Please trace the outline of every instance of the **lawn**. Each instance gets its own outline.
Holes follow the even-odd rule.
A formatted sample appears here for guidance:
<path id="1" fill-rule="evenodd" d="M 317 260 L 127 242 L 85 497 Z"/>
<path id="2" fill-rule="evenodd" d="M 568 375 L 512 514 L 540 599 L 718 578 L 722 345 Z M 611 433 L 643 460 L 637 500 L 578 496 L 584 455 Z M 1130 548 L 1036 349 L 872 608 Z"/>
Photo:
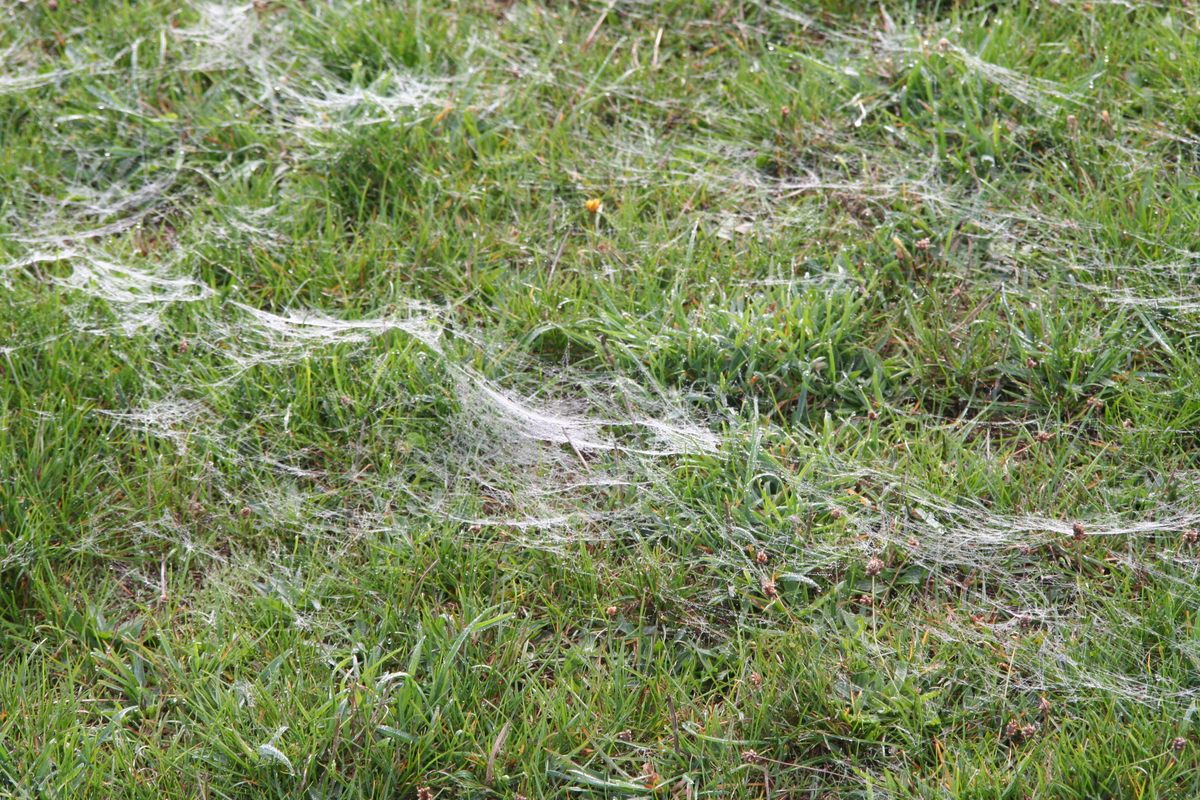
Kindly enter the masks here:
<path id="1" fill-rule="evenodd" d="M 836 800 L 1200 798 L 1200 10 L 1186 2 L 891 0 L 326 1 L 0 0 L 0 798 L 740 798 Z"/>

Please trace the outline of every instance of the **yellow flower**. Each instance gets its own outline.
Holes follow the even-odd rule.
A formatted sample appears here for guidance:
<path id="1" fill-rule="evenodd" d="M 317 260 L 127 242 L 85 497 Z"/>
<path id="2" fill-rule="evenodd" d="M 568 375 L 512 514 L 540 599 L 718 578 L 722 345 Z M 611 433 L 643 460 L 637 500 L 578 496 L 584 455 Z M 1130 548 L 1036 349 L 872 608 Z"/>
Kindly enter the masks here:
<path id="1" fill-rule="evenodd" d="M 584 207 L 590 214 L 598 214 L 601 210 L 602 206 L 602 202 L 600 198 L 591 198 L 585 201 Z"/>

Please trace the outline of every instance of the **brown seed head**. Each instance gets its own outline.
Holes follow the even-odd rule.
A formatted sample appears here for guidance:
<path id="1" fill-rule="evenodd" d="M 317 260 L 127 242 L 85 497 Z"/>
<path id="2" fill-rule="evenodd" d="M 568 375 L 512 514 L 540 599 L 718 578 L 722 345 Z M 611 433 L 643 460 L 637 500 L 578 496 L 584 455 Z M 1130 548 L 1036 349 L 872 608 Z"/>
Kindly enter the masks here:
<path id="1" fill-rule="evenodd" d="M 866 562 L 865 569 L 866 574 L 871 577 L 879 575 L 882 571 L 884 567 L 883 561 L 877 557 L 872 557 Z"/>
<path id="2" fill-rule="evenodd" d="M 1085 538 L 1086 530 L 1081 522 L 1076 521 L 1072 525 L 1072 530 L 1073 538 L 1077 541 L 1081 541 Z"/>

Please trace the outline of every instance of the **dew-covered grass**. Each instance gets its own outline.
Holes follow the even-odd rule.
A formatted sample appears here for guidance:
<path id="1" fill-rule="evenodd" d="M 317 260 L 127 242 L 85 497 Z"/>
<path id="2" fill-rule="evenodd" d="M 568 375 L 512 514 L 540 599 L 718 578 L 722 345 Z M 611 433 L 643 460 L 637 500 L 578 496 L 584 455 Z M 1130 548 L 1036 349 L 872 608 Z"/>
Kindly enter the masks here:
<path id="1" fill-rule="evenodd" d="M 0 0 L 0 796 L 20 798 L 895 798 L 1183 798 L 1200 796 L 1200 279 L 1200 16 L 1190 3 L 715 0 L 518 2 Z"/>

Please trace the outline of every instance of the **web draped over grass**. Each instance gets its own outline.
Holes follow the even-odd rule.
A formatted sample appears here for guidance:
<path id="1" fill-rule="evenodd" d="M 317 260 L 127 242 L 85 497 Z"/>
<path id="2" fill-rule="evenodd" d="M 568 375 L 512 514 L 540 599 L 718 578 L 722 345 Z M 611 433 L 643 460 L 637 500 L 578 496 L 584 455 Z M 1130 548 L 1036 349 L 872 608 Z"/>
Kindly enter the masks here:
<path id="1" fill-rule="evenodd" d="M 872 10 L 775 4 L 430 4 L 266 3 L 97 8 L 0 5 L 0 324 L 0 535 L 1 695 L 23 711 L 0 719 L 0 787 L 21 796 L 138 796 L 121 763 L 183 793 L 209 785 L 218 796 L 388 796 L 427 785 L 452 793 L 541 796 L 570 791 L 753 796 L 1063 796 L 1192 790 L 1200 651 L 1196 435 L 1200 413 L 1196 267 L 1195 11 L 1182 6 L 1091 3 Z"/>

